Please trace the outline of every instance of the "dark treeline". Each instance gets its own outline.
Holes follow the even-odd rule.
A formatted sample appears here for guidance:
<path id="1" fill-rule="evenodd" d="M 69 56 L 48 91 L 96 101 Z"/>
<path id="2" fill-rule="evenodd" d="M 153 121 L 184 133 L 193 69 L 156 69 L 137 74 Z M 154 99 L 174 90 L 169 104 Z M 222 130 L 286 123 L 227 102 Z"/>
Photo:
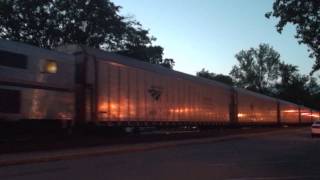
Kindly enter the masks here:
<path id="1" fill-rule="evenodd" d="M 229 85 L 233 86 L 234 85 L 234 81 L 233 80 L 230 76 L 221 74 L 217 74 L 210 72 L 207 70 L 203 68 L 203 69 L 195 74 L 199 77 L 201 77 L 206 78 L 212 80 L 218 81 L 223 83 Z"/>
<path id="2" fill-rule="evenodd" d="M 169 68 L 173 67 L 174 63 L 173 59 L 167 59 L 163 57 L 163 48 L 157 45 L 153 45 L 155 38 L 149 34 L 149 31 L 143 28 L 139 22 L 132 18 L 126 17 L 119 15 L 121 7 L 116 5 L 108 0 L 36 0 L 32 1 L 20 0 L 0 0 L 0 38 L 28 43 L 37 46 L 50 49 L 65 44 L 79 44 L 95 48 L 99 48 L 110 51 L 115 52 L 144 61 L 155 64 L 159 64 Z"/>

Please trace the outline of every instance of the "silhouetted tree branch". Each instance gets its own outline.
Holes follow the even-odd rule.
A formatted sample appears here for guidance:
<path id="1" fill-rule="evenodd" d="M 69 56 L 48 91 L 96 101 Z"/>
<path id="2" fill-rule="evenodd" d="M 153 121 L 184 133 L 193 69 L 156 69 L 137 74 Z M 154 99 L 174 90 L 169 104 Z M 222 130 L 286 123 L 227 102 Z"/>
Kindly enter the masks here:
<path id="1" fill-rule="evenodd" d="M 296 33 L 295 37 L 297 38 L 299 43 L 306 44 L 309 48 L 311 58 L 314 57 L 315 59 L 315 63 L 312 70 L 311 74 L 316 71 L 320 69 L 320 0 L 275 0 L 273 7 L 273 11 L 266 13 L 266 17 L 269 18 L 272 16 L 277 18 L 278 22 L 276 26 L 278 32 L 281 33 L 283 29 L 288 23 L 292 23 L 296 28 Z"/>

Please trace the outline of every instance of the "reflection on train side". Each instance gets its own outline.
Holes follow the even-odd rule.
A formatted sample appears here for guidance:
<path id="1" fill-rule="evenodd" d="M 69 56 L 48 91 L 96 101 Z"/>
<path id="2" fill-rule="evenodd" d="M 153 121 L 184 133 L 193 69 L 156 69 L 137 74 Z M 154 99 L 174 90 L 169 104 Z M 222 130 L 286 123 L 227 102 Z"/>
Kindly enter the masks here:
<path id="1" fill-rule="evenodd" d="M 141 108 L 142 105 L 138 103 L 130 103 L 129 104 L 127 100 L 123 100 L 122 103 L 107 102 L 103 102 L 98 106 L 98 110 L 100 115 L 100 118 L 105 119 L 110 119 L 108 120 L 115 119 L 139 119 L 139 105 L 140 107 L 140 111 L 144 111 L 147 109 L 152 109 L 152 105 L 145 104 L 145 106 Z M 210 120 L 211 118 L 215 118 L 219 116 L 217 111 L 216 112 L 211 109 L 191 107 L 155 107 L 157 108 L 152 110 L 161 112 L 169 116 L 185 115 L 187 116 L 196 118 L 200 116 L 206 116 L 206 120 Z M 251 112 L 249 113 L 238 113 L 237 115 L 239 119 L 247 119 L 253 122 L 260 122 L 258 121 L 265 122 L 264 112 Z M 281 118 L 287 118 L 291 116 L 299 116 L 299 110 L 295 109 L 288 109 L 281 112 L 282 113 Z M 320 118 L 319 114 L 314 114 L 311 112 L 301 112 L 301 119 L 306 121 L 313 118 Z M 277 112 L 269 111 L 273 114 Z"/>
<path id="2" fill-rule="evenodd" d="M 203 115 L 209 115 L 209 117 L 210 119 L 210 116 L 218 114 L 217 113 L 212 111 L 209 109 L 193 108 L 171 108 L 168 110 L 170 113 L 177 114 L 185 114 L 190 113 L 187 115 L 191 115 L 197 113 L 201 113 Z"/>
<path id="3" fill-rule="evenodd" d="M 301 116 L 306 116 L 310 117 L 319 118 L 320 116 L 316 114 L 308 113 L 301 113 Z"/>
<path id="4" fill-rule="evenodd" d="M 202 118 L 202 120 L 207 121 L 215 118 L 222 117 L 227 113 L 223 112 L 215 111 L 209 108 L 180 107 L 152 106 L 152 104 L 147 104 L 143 105 L 138 103 L 128 103 L 127 101 L 123 101 L 124 103 L 107 102 L 103 102 L 99 103 L 98 110 L 100 118 L 106 120 L 117 120 L 121 119 L 125 120 L 132 119 L 139 120 L 139 117 L 147 111 L 150 117 L 154 114 L 160 114 L 164 116 L 171 116 L 174 120 L 174 117 L 179 116 L 179 117 L 188 116 L 188 118 Z"/>
<path id="5" fill-rule="evenodd" d="M 124 109 L 122 108 L 128 104 L 124 103 L 121 103 L 119 107 L 119 104 L 111 102 L 110 103 L 104 102 L 99 104 L 99 113 L 105 114 L 106 117 L 108 113 L 109 114 L 114 117 L 119 116 L 121 119 L 121 117 L 125 117 L 125 114 L 123 114 L 120 112 L 129 110 L 129 114 L 134 116 L 135 114 L 136 116 L 136 112 L 135 108 L 136 108 L 133 104 L 129 104 L 129 105 L 128 109 Z M 208 111 L 203 109 L 197 108 L 187 108 L 179 107 L 177 108 L 167 108 L 169 113 L 179 113 L 183 114 L 184 113 L 199 112 Z M 208 112 L 208 114 L 213 114 L 213 112 Z"/>
<path id="6" fill-rule="evenodd" d="M 261 112 L 252 112 L 248 113 L 238 113 L 237 116 L 239 120 L 239 122 L 243 122 L 246 121 L 247 123 L 254 122 L 266 122 L 267 120 L 267 118 L 265 117 L 263 112 L 259 113 Z"/>
<path id="7" fill-rule="evenodd" d="M 245 115 L 247 114 L 239 113 L 238 112 L 238 116 L 237 114 L 238 118 L 240 118 L 247 116 Z"/>
<path id="8" fill-rule="evenodd" d="M 136 116 L 136 113 L 135 106 L 131 104 L 129 104 L 129 107 L 126 107 L 127 104 L 125 103 L 120 104 L 120 105 L 116 103 L 110 103 L 104 102 L 99 105 L 98 110 L 102 117 L 103 118 L 128 118 L 134 116 Z"/>
<path id="9" fill-rule="evenodd" d="M 31 119 L 50 119 L 73 120 L 74 105 L 73 107 L 74 99 L 73 94 L 68 92 L 60 92 L 44 90 L 36 89 L 27 89 L 21 88 L 22 92 L 22 117 L 27 117 Z"/>
<path id="10" fill-rule="evenodd" d="M 286 110 L 282 111 L 285 113 L 299 113 L 299 110 L 293 110 L 295 109 L 291 110 Z"/>

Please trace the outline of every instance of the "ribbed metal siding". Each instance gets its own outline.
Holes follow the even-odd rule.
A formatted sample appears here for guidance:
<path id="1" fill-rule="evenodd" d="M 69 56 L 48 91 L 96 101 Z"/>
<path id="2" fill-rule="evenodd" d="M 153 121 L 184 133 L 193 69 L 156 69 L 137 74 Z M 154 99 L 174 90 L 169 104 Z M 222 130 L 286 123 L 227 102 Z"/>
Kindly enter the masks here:
<path id="1" fill-rule="evenodd" d="M 287 102 L 283 101 L 280 101 L 280 115 L 281 123 L 293 124 L 294 123 L 299 123 L 299 106 L 292 103 Z"/>
<path id="2" fill-rule="evenodd" d="M 238 91 L 238 117 L 239 123 L 248 124 L 265 124 L 276 123 L 277 121 L 277 101 L 274 99 L 266 97 L 264 97 L 255 93 L 249 92 L 242 90 Z"/>
<path id="3" fill-rule="evenodd" d="M 304 123 L 311 123 L 312 121 L 312 114 L 311 109 L 305 107 L 301 107 L 300 109 L 301 117 L 301 122 Z"/>
<path id="4" fill-rule="evenodd" d="M 215 87 L 199 83 L 199 84 L 182 79 L 178 79 L 174 77 L 164 76 L 159 74 L 104 61 L 98 61 L 99 82 L 98 83 L 98 115 L 99 121 L 136 121 L 157 122 L 161 121 L 166 122 L 229 122 L 229 114 L 230 90 L 219 87 Z"/>

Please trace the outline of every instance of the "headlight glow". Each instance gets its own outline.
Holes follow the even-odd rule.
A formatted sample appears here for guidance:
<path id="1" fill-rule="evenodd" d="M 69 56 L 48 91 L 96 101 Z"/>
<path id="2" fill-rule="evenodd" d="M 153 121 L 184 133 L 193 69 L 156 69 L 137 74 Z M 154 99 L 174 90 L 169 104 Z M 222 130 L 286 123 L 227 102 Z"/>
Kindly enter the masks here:
<path id="1" fill-rule="evenodd" d="M 47 60 L 45 63 L 44 70 L 47 74 L 48 73 L 52 74 L 57 73 L 58 69 L 58 66 L 56 62 L 52 60 Z"/>

